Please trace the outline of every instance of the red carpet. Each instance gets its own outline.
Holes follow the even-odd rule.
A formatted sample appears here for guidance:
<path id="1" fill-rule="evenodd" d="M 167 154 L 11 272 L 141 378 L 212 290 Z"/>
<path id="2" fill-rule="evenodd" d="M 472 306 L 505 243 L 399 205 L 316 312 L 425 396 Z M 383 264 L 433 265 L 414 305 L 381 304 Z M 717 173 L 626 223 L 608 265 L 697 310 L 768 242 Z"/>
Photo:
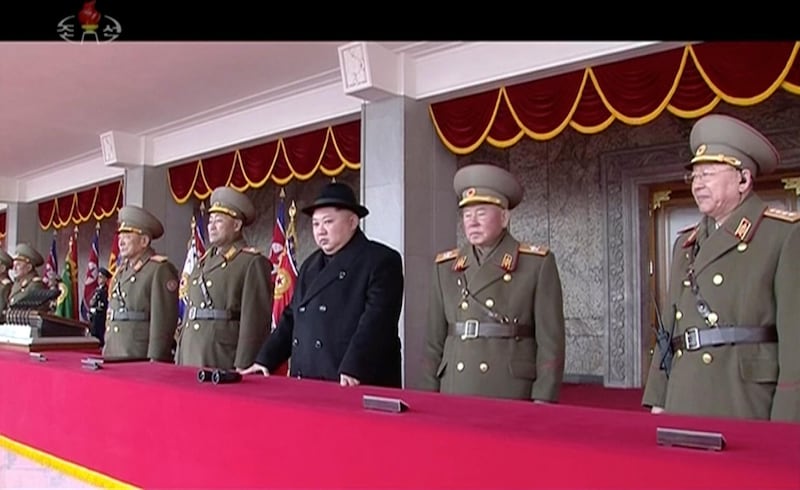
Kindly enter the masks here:
<path id="1" fill-rule="evenodd" d="M 579 384 L 565 383 L 562 387 L 560 403 L 567 405 L 620 410 L 647 411 L 641 404 L 643 393 L 642 388 L 607 388 L 598 384 Z"/>

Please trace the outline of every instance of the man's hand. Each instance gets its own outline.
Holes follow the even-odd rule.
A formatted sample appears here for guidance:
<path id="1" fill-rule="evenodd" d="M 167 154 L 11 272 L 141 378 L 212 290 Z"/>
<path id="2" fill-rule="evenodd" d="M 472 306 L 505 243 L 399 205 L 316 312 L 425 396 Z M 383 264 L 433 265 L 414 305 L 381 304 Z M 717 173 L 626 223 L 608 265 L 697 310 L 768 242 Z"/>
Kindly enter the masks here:
<path id="1" fill-rule="evenodd" d="M 340 385 L 343 386 L 357 386 L 361 383 L 360 382 L 359 380 L 350 376 L 344 374 L 340 374 Z"/>
<path id="2" fill-rule="evenodd" d="M 237 368 L 237 372 L 242 375 L 246 375 L 256 373 L 262 373 L 265 377 L 270 375 L 267 368 L 257 363 L 255 363 L 248 368 L 244 369 Z"/>
<path id="3" fill-rule="evenodd" d="M 664 412 L 664 408 L 663 407 L 653 406 L 652 405 L 650 413 L 653 414 L 660 414 Z"/>

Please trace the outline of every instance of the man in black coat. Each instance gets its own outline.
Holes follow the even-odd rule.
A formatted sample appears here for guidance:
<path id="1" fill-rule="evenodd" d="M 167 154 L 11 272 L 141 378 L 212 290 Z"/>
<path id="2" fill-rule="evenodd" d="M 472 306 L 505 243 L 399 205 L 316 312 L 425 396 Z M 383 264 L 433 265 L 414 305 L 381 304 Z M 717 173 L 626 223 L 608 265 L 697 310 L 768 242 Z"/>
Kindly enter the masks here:
<path id="1" fill-rule="evenodd" d="M 253 365 L 239 372 L 246 374 L 260 372 L 266 376 L 291 357 L 290 376 L 337 381 L 343 386 L 367 385 L 401 387 L 401 347 L 398 331 L 398 324 L 402 306 L 404 281 L 402 259 L 397 251 L 367 238 L 359 227 L 359 219 L 368 215 L 368 210 L 358 202 L 352 189 L 344 183 L 331 183 L 326 186 L 316 201 L 301 211 L 312 217 L 313 235 L 319 248 L 301 266 L 291 304 L 284 311 L 277 325 L 260 350 Z"/>
<path id="2" fill-rule="evenodd" d="M 106 316 L 108 304 L 108 288 L 107 283 L 111 276 L 111 272 L 102 267 L 98 269 L 97 280 L 97 286 L 91 299 L 89 313 L 91 324 L 91 334 L 98 339 L 100 343 L 100 347 L 104 346 L 104 341 L 106 325 Z"/>

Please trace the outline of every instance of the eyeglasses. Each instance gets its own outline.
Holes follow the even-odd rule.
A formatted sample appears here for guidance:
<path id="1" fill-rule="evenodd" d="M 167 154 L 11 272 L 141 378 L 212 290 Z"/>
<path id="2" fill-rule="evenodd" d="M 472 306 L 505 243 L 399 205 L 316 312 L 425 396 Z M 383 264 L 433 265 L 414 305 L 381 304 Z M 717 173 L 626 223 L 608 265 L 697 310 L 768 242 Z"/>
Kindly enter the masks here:
<path id="1" fill-rule="evenodd" d="M 734 168 L 728 168 L 730 169 L 721 170 L 714 172 L 705 169 L 699 172 L 694 172 L 688 173 L 684 175 L 684 181 L 688 184 L 692 184 L 694 180 L 707 181 L 711 177 L 729 171 L 740 171 Z"/>

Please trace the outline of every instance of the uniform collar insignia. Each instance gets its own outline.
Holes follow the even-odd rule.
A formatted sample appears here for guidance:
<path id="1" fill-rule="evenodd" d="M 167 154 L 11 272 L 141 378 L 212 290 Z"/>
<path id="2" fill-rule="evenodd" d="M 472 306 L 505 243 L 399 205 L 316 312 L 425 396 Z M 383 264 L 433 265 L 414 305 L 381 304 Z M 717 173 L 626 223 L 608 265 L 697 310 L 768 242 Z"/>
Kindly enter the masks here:
<path id="1" fill-rule="evenodd" d="M 453 270 L 456 271 L 461 271 L 467 268 L 467 262 L 468 256 L 466 255 L 461 255 L 456 261 L 453 266 Z"/>
<path id="2" fill-rule="evenodd" d="M 692 231 L 690 235 L 687 237 L 682 246 L 683 248 L 687 248 L 688 247 L 693 246 L 697 238 L 698 232 L 698 227 L 695 227 Z"/>
<path id="3" fill-rule="evenodd" d="M 747 236 L 750 231 L 752 227 L 751 221 L 746 217 L 742 217 L 734 233 L 735 236 L 741 241 L 746 241 Z"/>

